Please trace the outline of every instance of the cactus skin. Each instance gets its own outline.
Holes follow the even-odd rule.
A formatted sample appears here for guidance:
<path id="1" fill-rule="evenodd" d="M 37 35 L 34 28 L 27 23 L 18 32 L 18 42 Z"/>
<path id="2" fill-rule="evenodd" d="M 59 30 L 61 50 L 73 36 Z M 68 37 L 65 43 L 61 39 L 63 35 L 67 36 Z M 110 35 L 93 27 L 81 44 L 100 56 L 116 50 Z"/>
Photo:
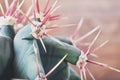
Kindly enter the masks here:
<path id="1" fill-rule="evenodd" d="M 56 70 L 46 79 L 51 80 L 80 80 L 80 78 L 78 74 L 68 65 L 68 61 L 69 62 L 73 64 L 76 64 L 78 54 L 79 51 L 71 46 L 72 43 L 68 40 L 67 39 L 59 38 L 58 39 L 64 43 L 65 43 L 65 46 L 63 46 L 48 38 L 48 37 L 44 37 L 46 38 L 43 38 L 43 41 L 47 49 L 47 53 L 44 53 L 44 51 L 41 44 L 39 40 L 36 42 L 38 42 L 39 50 L 41 53 L 41 57 L 43 64 L 44 69 L 46 73 L 61 59 L 64 54 L 68 53 L 68 57 L 66 57 L 66 58 Z"/>
<path id="2" fill-rule="evenodd" d="M 35 79 L 37 76 L 38 71 L 37 71 L 35 58 L 33 45 L 33 41 L 36 41 L 36 39 L 27 40 L 23 40 L 23 37 L 27 35 L 25 34 L 29 35 L 30 29 L 26 27 L 25 27 L 19 31 L 16 35 L 14 39 L 14 50 L 15 54 L 14 67 L 14 76 L 15 78 L 26 79 L 31 80 L 35 80 Z M 40 66 L 39 64 L 41 70 L 40 72 L 44 74 L 44 72 L 41 61 L 39 61 L 40 63 L 39 62 Z M 29 26 L 28 24 L 27 26 Z"/>
<path id="3" fill-rule="evenodd" d="M 2 30 L 1 28 L 1 32 L 2 36 L 9 37 L 10 39 L 14 39 L 15 33 L 12 25 L 3 25 Z"/>
<path id="4" fill-rule="evenodd" d="M 69 67 L 67 63 L 69 62 L 73 64 L 77 64 L 76 63 L 81 53 L 79 49 L 73 47 L 71 42 L 67 40 L 61 39 L 61 43 L 65 44 L 64 45 L 64 46 L 53 40 L 48 37 L 45 37 L 42 39 L 46 47 L 47 51 L 47 53 L 46 54 L 42 46 L 40 41 L 36 39 L 30 34 L 31 32 L 30 24 L 29 24 L 24 27 L 24 28 L 19 31 L 15 37 L 14 42 L 15 59 L 14 63 L 15 69 L 15 77 L 18 78 L 33 80 L 34 80 L 37 75 L 36 63 L 32 45 L 34 40 L 35 41 L 36 41 L 38 45 L 39 49 L 39 53 L 41 57 L 40 58 L 41 62 L 40 64 L 41 68 L 39 69 L 43 69 L 41 71 L 44 75 L 44 71 L 46 73 L 55 65 L 56 65 L 59 60 L 66 54 L 68 54 L 68 55 L 64 61 L 62 63 L 51 75 L 46 78 L 49 80 L 80 80 L 79 76 Z M 74 78 L 71 77 L 75 76 L 74 77 Z M 35 67 L 30 67 L 33 66 Z"/>
<path id="5" fill-rule="evenodd" d="M 14 34 L 15 36 L 14 30 L 12 25 L 3 25 L 0 31 L 0 35 L 1 33 L 0 38 L 0 66 L 1 64 L 0 71 L 0 80 L 9 80 L 12 76 L 12 65 L 14 53 L 13 50 L 13 42 Z"/>

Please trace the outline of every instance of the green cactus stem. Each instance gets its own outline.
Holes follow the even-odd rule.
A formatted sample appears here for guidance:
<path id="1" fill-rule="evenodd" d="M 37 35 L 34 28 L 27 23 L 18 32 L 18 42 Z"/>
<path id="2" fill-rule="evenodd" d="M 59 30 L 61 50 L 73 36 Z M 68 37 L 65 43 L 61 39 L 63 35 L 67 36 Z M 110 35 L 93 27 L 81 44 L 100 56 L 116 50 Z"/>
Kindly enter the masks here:
<path id="1" fill-rule="evenodd" d="M 12 70 L 11 72 L 12 68 L 13 56 L 14 55 L 13 48 L 13 39 L 15 34 L 14 33 L 13 26 L 11 25 L 3 25 L 0 31 L 0 65 L 1 63 L 0 72 L 0 79 L 3 80 L 9 80 L 12 75 Z"/>

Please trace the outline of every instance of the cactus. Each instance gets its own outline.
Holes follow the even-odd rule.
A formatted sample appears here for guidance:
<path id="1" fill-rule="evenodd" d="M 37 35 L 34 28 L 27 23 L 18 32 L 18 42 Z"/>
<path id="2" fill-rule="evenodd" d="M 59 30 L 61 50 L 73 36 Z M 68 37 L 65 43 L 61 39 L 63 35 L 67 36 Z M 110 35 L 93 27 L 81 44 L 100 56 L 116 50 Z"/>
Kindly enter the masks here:
<path id="1" fill-rule="evenodd" d="M 16 3 L 17 5 L 17 1 L 15 0 L 14 0 L 9 7 L 6 7 L 7 10 L 6 13 L 4 11 L 1 4 L 0 5 L 1 10 L 2 14 L 0 17 L 0 28 L 1 26 L 0 35 L 0 65 L 1 63 L 0 72 L 0 79 L 3 80 L 9 80 L 12 76 L 13 70 L 12 72 L 13 68 L 13 64 L 12 66 L 14 57 L 13 45 L 13 41 L 15 34 L 14 30 L 14 26 L 16 22 L 17 19 L 14 15 L 18 14 L 16 13 L 17 9 L 18 9 Z M 7 3 L 6 6 L 8 5 Z M 6 0 L 5 1 L 6 3 Z"/>
<path id="2" fill-rule="evenodd" d="M 49 80 L 53 79 L 55 80 L 59 80 L 60 75 L 62 80 L 70 80 L 71 76 L 73 76 L 78 80 L 80 80 L 79 76 L 69 67 L 67 63 L 69 62 L 73 64 L 77 64 L 76 63 L 79 58 L 81 52 L 76 47 L 75 49 L 72 45 L 68 44 L 69 40 L 68 42 L 64 42 L 68 40 L 61 40 L 61 41 L 52 37 L 44 37 L 49 35 L 46 33 L 46 29 L 47 29 L 46 25 L 45 25 L 48 20 L 49 22 L 51 18 L 50 16 L 54 9 L 54 5 L 55 5 L 57 1 L 54 4 L 50 9 L 48 9 L 47 13 L 44 14 L 42 19 L 39 15 L 41 15 L 38 8 L 38 1 L 36 0 L 36 3 L 37 5 L 35 10 L 37 10 L 36 14 L 34 11 L 34 20 L 31 21 L 30 19 L 26 17 L 29 21 L 28 25 L 27 25 L 17 33 L 14 40 L 15 60 L 15 68 L 14 66 L 15 72 L 15 77 L 18 78 L 30 79 L 31 80 L 35 79 L 37 76 L 38 75 L 40 79 L 39 73 L 45 75 L 46 73 L 46 78 Z M 66 55 L 67 53 L 67 56 L 58 68 L 54 71 L 48 76 L 47 77 L 47 72 L 49 72 L 55 64 L 57 64 L 60 59 Z M 34 49 L 33 44 L 35 42 L 37 42 L 37 44 L 39 52 L 40 57 L 38 56 L 39 58 L 39 60 L 36 66 L 36 57 L 34 53 Z M 40 71 L 38 71 L 37 67 L 39 66 Z M 58 78 L 56 75 L 59 71 Z M 22 47 L 23 48 L 18 49 L 18 47 Z M 30 73 L 32 69 L 33 73 Z M 33 66 L 29 67 L 31 66 L 29 65 L 35 65 Z M 70 73 L 71 71 L 72 73 L 72 74 Z M 47 64 L 50 63 L 52 64 Z M 36 73 L 38 72 L 39 74 Z M 23 34 L 24 32 L 24 36 Z M 53 54 L 53 58 L 52 56 Z M 37 18 L 36 16 L 37 15 Z M 65 70 L 62 70 L 63 69 Z M 23 70 L 25 71 L 22 71 Z"/>
<path id="3" fill-rule="evenodd" d="M 0 32 L 1 32 L 0 39 L 0 65 L 1 63 L 0 72 L 0 79 L 5 80 L 9 79 L 11 76 L 12 71 L 11 70 L 10 68 L 13 68 L 11 67 L 13 60 L 13 39 L 14 35 L 13 26 L 9 25 L 3 25 Z"/>
<path id="4" fill-rule="evenodd" d="M 91 72 L 88 68 L 87 65 L 88 63 L 103 67 L 104 67 L 117 72 L 120 72 L 120 70 L 110 66 L 104 63 L 99 62 L 88 59 L 88 57 L 89 55 L 95 57 L 99 57 L 95 54 L 93 54 L 94 52 L 98 50 L 98 49 L 102 47 L 110 41 L 108 40 L 104 41 L 103 43 L 94 49 L 93 50 L 91 49 L 95 42 L 99 36 L 101 32 L 100 26 L 95 27 L 95 28 L 83 36 L 79 38 L 76 37 L 79 35 L 77 35 L 82 25 L 84 19 L 82 18 L 79 23 L 78 26 L 74 32 L 70 37 L 70 39 L 72 42 L 74 46 L 75 47 L 79 48 L 81 51 L 81 56 L 80 54 L 79 59 L 77 63 L 77 67 L 79 68 L 79 72 L 81 79 L 82 80 L 87 80 L 87 74 L 86 76 L 87 72 L 90 76 L 92 80 L 96 80 L 92 73 Z M 94 33 L 95 31 L 99 30 L 97 34 L 91 43 L 89 44 L 87 49 L 83 50 L 82 51 L 81 45 L 78 44 L 78 42 L 81 43 L 81 41 L 85 39 L 87 37 Z M 85 45 L 84 42 L 83 44 Z"/>
<path id="5" fill-rule="evenodd" d="M 102 63 L 90 60 L 88 57 L 89 55 L 95 57 L 96 57 L 96 55 L 91 53 L 93 53 L 94 52 L 105 45 L 108 41 L 108 40 L 104 42 L 99 46 L 92 50 L 91 49 L 91 48 L 97 39 L 100 34 L 101 31 L 99 26 L 95 28 L 83 36 L 79 38 L 77 38 L 78 34 L 83 22 L 83 18 L 82 18 L 74 32 L 71 36 L 67 39 L 60 37 L 53 37 L 52 35 L 48 34 L 49 30 L 53 30 L 56 28 L 61 28 L 56 25 L 50 26 L 51 21 L 58 20 L 61 18 L 59 14 L 55 15 L 52 14 L 61 6 L 56 6 L 58 1 L 56 0 L 53 4 L 53 5 L 49 7 L 50 0 L 47 0 L 47 1 L 43 10 L 43 12 L 40 8 L 38 0 L 33 0 L 32 6 L 29 8 L 27 13 L 25 14 L 20 9 L 22 5 L 24 2 L 24 0 L 18 5 L 18 0 L 13 0 L 13 1 L 10 6 L 7 0 L 5 0 L 6 8 L 7 10 L 5 14 L 4 11 L 1 4 L 0 3 L 0 8 L 2 13 L 0 13 L 0 28 L 1 26 L 0 35 L 0 65 L 1 63 L 0 72 L 0 79 L 3 80 L 8 80 L 12 78 L 30 80 L 87 80 L 86 72 L 87 73 L 88 73 L 93 80 L 95 80 L 94 76 L 92 74 L 88 68 L 87 65 L 88 63 L 108 68 L 115 71 L 120 72 L 120 70 L 107 65 L 107 64 Z M 97 34 L 93 40 L 89 45 L 87 49 L 83 50 L 78 42 L 80 43 L 80 41 L 84 40 L 84 39 L 92 34 L 97 31 L 98 30 L 99 30 Z M 68 63 L 75 65 L 79 68 L 79 74 L 77 74 L 74 70 Z M 22 28 L 15 34 L 14 28 L 16 25 L 17 29 L 18 27 Z M 28 17 L 30 13 L 31 9 L 33 9 L 33 15 L 31 19 Z M 63 25 L 63 27 L 70 26 L 71 26 L 71 24 L 69 25 Z M 21 19 L 24 18 L 24 20 Z"/>

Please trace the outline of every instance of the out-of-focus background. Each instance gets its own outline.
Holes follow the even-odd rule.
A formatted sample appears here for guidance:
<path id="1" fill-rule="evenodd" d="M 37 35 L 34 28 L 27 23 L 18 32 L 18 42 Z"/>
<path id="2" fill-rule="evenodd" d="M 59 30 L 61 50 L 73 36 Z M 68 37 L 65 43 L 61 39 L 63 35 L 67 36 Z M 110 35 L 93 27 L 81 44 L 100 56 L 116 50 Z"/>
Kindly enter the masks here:
<path id="1" fill-rule="evenodd" d="M 109 43 L 107 44 L 96 52 L 96 53 L 99 57 L 98 58 L 90 57 L 91 60 L 93 60 L 101 62 L 106 63 L 111 66 L 116 68 L 120 69 L 120 61 L 119 63 L 120 57 L 120 50 L 119 52 L 120 46 L 120 0 L 58 0 L 58 5 L 59 5 L 63 6 L 55 13 L 59 13 L 64 17 L 68 17 L 68 19 L 57 21 L 56 22 L 56 23 L 61 25 L 68 24 L 78 24 L 79 20 L 83 17 L 84 17 L 84 22 L 80 31 L 79 34 L 81 36 L 83 35 L 94 28 L 95 27 L 99 25 L 101 26 L 102 32 L 100 36 L 97 41 L 93 47 L 95 47 L 102 43 L 103 41 L 108 40 L 109 40 Z M 101 68 L 101 67 L 89 64 L 88 65 L 88 66 L 90 70 L 93 74 L 96 79 L 97 80 L 120 80 L 120 73 L 110 70 L 106 68 Z M 52 32 L 53 35 L 57 35 L 57 36 L 61 35 L 64 37 L 69 37 L 73 32 L 76 27 L 77 26 L 71 26 L 73 27 L 65 28 L 59 28 Z M 25 13 L 26 11 L 31 4 L 30 0 L 25 0 L 25 2 L 22 8 Z M 93 35 L 92 35 L 83 41 L 84 42 L 92 40 L 95 35 L 94 33 Z M 43 8 L 45 1 L 46 0 L 40 0 L 41 9 L 42 8 Z M 91 76 L 88 76 L 88 80 L 93 80 L 89 77 Z M 0 2 L 3 2 L 5 0 L 0 0 Z M 53 2 L 56 0 L 50 0 Z M 4 4 L 5 3 L 1 4 L 4 5 Z M 77 70 L 76 67 L 75 69 Z"/>

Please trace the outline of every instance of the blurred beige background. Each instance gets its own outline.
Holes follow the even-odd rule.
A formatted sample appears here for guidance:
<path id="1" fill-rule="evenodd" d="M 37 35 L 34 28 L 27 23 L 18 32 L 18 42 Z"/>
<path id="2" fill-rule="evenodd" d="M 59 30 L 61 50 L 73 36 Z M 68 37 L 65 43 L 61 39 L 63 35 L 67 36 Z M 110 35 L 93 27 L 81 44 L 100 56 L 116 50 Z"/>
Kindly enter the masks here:
<path id="1" fill-rule="evenodd" d="M 95 45 L 93 46 L 95 47 L 101 43 L 106 40 L 110 40 L 109 43 L 95 53 L 99 56 L 99 58 L 95 58 L 91 57 L 90 59 L 101 62 L 106 63 L 110 65 L 119 69 L 120 69 L 120 61 L 119 63 L 120 57 L 120 50 L 119 52 L 120 46 L 120 0 L 57 0 L 59 1 L 58 6 L 59 4 L 61 5 L 62 3 L 62 7 L 55 13 L 59 13 L 64 17 L 69 17 L 67 18 L 69 19 L 65 20 L 56 21 L 57 23 L 62 25 L 65 24 L 73 24 L 71 23 L 77 24 L 82 17 L 85 19 L 81 29 L 79 33 L 80 36 L 84 35 L 87 32 L 94 28 L 95 26 L 100 25 L 101 25 L 102 32 Z M 120 73 L 110 70 L 106 68 L 101 68 L 101 67 L 88 64 L 89 69 L 90 69 L 94 76 L 95 76 L 96 80 L 120 80 Z M 57 35 L 57 36 L 61 35 L 64 37 L 69 37 L 72 33 L 76 26 L 71 26 L 73 27 L 65 28 L 60 28 L 55 30 L 57 31 L 52 32 L 53 35 Z M 26 12 L 27 7 L 29 7 L 31 5 L 30 0 L 25 0 L 25 2 L 23 6 L 23 11 Z M 88 38 L 82 42 L 86 41 L 89 41 L 96 35 L 94 34 Z M 40 8 L 43 8 L 43 6 L 45 2 L 45 0 L 40 0 L 41 3 L 40 4 L 42 7 Z M 89 78 L 91 76 L 88 76 L 88 80 L 92 80 L 93 79 Z M 56 0 L 50 0 L 54 2 Z M 5 0 L 0 0 L 2 2 Z M 2 5 L 4 5 L 3 3 Z"/>

